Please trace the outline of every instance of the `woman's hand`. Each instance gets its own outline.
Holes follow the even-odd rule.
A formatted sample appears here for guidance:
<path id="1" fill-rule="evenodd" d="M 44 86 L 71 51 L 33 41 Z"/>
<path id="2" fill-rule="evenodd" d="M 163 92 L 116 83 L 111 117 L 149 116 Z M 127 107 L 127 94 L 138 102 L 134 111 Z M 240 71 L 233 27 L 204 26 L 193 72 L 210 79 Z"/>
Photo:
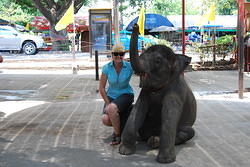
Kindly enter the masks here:
<path id="1" fill-rule="evenodd" d="M 104 112 L 106 114 L 108 114 L 108 105 L 105 105 Z"/>

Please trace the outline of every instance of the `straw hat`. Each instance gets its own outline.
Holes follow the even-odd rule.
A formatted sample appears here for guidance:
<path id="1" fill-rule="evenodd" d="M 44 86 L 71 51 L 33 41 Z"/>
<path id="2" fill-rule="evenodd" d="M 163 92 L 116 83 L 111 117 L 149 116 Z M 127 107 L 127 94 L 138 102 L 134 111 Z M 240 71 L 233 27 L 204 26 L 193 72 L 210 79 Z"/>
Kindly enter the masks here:
<path id="1" fill-rule="evenodd" d="M 112 49 L 112 53 L 117 52 L 125 52 L 124 48 L 121 43 L 118 43 L 114 45 Z"/>

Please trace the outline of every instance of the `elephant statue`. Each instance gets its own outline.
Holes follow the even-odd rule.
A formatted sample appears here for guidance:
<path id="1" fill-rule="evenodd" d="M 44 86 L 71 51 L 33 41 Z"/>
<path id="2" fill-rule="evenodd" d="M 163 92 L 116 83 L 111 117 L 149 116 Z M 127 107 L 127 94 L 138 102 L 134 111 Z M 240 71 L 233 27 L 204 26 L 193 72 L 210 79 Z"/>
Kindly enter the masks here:
<path id="1" fill-rule="evenodd" d="M 149 146 L 153 148 L 160 148 L 157 157 L 157 161 L 161 163 L 169 163 L 174 162 L 176 158 L 175 149 L 175 145 L 184 143 L 189 140 L 194 136 L 195 132 L 192 127 L 196 119 L 196 100 L 191 90 L 184 79 L 184 70 L 191 63 L 191 58 L 184 55 L 174 53 L 172 49 L 163 45 L 154 45 L 148 48 L 139 56 L 138 51 L 138 40 L 139 28 L 137 24 L 135 24 L 132 32 L 130 44 L 130 61 L 135 73 L 140 76 L 140 83 L 141 91 L 128 119 L 123 132 L 119 149 L 119 154 L 128 155 L 135 153 L 136 149 L 136 140 L 139 135 L 142 139 L 146 141 Z"/>

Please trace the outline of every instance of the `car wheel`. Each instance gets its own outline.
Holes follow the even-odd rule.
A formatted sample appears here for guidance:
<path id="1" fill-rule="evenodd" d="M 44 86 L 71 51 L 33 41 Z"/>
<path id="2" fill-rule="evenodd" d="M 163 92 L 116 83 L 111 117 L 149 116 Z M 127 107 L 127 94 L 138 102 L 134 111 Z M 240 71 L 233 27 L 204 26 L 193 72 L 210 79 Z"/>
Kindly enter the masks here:
<path id="1" fill-rule="evenodd" d="M 37 49 L 35 44 L 32 42 L 28 42 L 24 44 L 22 48 L 23 52 L 28 55 L 32 55 L 37 53 Z"/>

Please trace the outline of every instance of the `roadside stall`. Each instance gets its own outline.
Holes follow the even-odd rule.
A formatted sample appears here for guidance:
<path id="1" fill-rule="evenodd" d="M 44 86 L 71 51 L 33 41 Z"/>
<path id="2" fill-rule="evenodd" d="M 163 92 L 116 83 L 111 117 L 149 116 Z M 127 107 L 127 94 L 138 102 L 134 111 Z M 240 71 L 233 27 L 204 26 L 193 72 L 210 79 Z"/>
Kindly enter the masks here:
<path id="1" fill-rule="evenodd" d="M 87 16 L 85 17 L 75 17 L 75 25 L 76 39 L 76 43 L 77 47 L 76 47 L 78 51 L 87 52 L 89 51 L 89 27 L 87 22 L 88 18 Z M 30 24 L 30 26 L 34 28 L 34 32 L 42 35 L 45 42 L 46 42 L 47 46 L 48 47 L 43 50 L 51 50 L 52 48 L 52 44 L 50 34 L 50 26 L 49 22 L 45 17 L 41 16 L 36 16 L 32 21 Z M 66 29 L 70 37 L 73 33 L 73 26 L 72 24 L 68 26 L 67 27 Z"/>

